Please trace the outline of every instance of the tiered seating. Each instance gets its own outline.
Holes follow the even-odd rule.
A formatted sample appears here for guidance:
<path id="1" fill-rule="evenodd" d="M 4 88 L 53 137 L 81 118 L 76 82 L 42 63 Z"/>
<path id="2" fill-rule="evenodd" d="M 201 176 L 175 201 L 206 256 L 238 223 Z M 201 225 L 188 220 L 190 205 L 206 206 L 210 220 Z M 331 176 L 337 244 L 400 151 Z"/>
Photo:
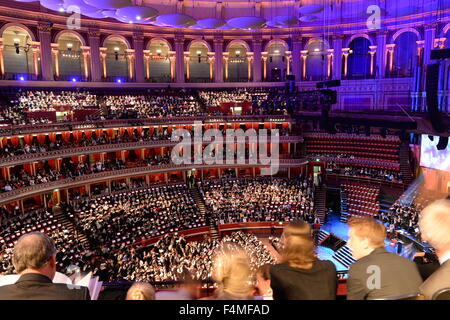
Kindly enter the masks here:
<path id="1" fill-rule="evenodd" d="M 46 212 L 39 216 L 34 217 L 33 215 L 28 219 L 21 221 L 13 222 L 8 228 L 4 228 L 0 233 L 0 242 L 2 249 L 2 251 L 8 248 L 12 248 L 17 240 L 22 235 L 26 233 L 33 232 L 43 232 L 50 233 L 51 231 L 61 227 L 61 225 L 53 215 Z"/>
<path id="2" fill-rule="evenodd" d="M 362 137 L 357 135 L 343 134 L 332 135 L 328 134 L 315 134 L 305 136 L 305 141 L 308 153 L 316 155 L 327 155 L 331 156 L 363 159 L 372 160 L 381 160 L 385 162 L 399 162 L 399 148 L 401 143 L 399 139 L 391 138 L 387 139 L 379 137 Z M 381 165 L 379 168 L 383 168 Z"/>
<path id="3" fill-rule="evenodd" d="M 341 186 L 347 195 L 347 214 L 354 216 L 365 216 L 367 215 L 376 217 L 378 214 L 380 209 L 380 205 L 377 199 L 379 192 L 379 188 L 373 187 L 357 184 L 342 184 Z"/>

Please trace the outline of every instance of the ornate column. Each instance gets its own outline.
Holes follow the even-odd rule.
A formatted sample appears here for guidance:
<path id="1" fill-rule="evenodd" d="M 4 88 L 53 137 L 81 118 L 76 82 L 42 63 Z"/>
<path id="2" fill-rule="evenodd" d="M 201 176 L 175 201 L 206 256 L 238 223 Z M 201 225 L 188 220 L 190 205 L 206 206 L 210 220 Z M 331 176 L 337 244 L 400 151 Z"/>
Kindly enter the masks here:
<path id="1" fill-rule="evenodd" d="M 286 74 L 289 75 L 291 74 L 291 66 L 292 52 L 290 51 L 285 51 L 285 55 L 286 55 L 285 57 L 287 65 L 287 69 Z"/>
<path id="2" fill-rule="evenodd" d="M 107 53 L 107 48 L 105 47 L 99 48 L 100 50 L 100 54 L 102 62 L 103 76 L 104 79 L 108 78 L 107 77 L 106 57 L 107 56 L 106 51 Z"/>
<path id="3" fill-rule="evenodd" d="M 327 79 L 330 80 L 332 79 L 333 69 L 333 63 L 334 49 L 328 49 L 327 52 Z"/>
<path id="4" fill-rule="evenodd" d="M 253 51 L 254 55 L 253 76 L 253 81 L 256 82 L 261 82 L 261 73 L 262 65 L 261 67 L 262 57 L 262 52 L 261 54 L 262 48 L 262 39 L 260 35 L 258 38 L 253 39 Z"/>
<path id="5" fill-rule="evenodd" d="M 229 53 L 227 52 L 223 52 L 223 57 L 225 68 L 224 67 L 225 77 L 225 81 L 228 81 L 228 67 Z"/>
<path id="6" fill-rule="evenodd" d="M 91 68 L 91 81 L 96 82 L 100 82 L 102 77 L 101 74 L 102 74 L 101 69 L 102 63 L 100 55 L 100 34 L 101 33 L 96 30 L 89 30 L 88 33 L 89 43 L 91 50 L 90 54 L 91 58 L 90 60 L 91 64 L 90 66 Z"/>
<path id="7" fill-rule="evenodd" d="M 134 65 L 136 82 L 137 82 L 141 83 L 145 81 L 144 70 L 144 38 L 143 34 L 139 33 L 135 33 L 133 36 L 133 42 L 135 53 L 135 60 Z"/>
<path id="8" fill-rule="evenodd" d="M 377 46 L 369 46 L 370 62 L 370 76 L 373 76 L 375 71 L 375 57 Z"/>
<path id="9" fill-rule="evenodd" d="M 184 52 L 184 62 L 186 70 L 186 80 L 190 81 L 190 53 L 191 52 L 188 51 Z"/>
<path id="10" fill-rule="evenodd" d="M 263 68 L 263 81 L 267 81 L 267 66 L 268 52 L 262 52 Z"/>
<path id="11" fill-rule="evenodd" d="M 348 55 L 353 52 L 351 52 L 350 48 L 342 48 L 342 54 L 344 58 L 343 69 L 344 78 L 345 77 L 347 77 L 348 71 Z"/>
<path id="12" fill-rule="evenodd" d="M 214 46 L 215 68 L 215 79 L 214 77 L 215 82 L 219 83 L 223 82 L 223 38 L 220 36 L 216 36 L 213 41 Z"/>
<path id="13" fill-rule="evenodd" d="M 301 52 L 300 50 L 302 62 L 302 80 L 306 80 L 306 60 L 308 52 L 308 50 L 302 50 Z"/>
<path id="14" fill-rule="evenodd" d="M 83 74 L 86 80 L 89 80 L 89 64 L 90 58 L 89 60 L 90 54 L 90 47 L 81 46 L 83 47 L 81 47 L 83 58 Z"/>
<path id="15" fill-rule="evenodd" d="M 175 74 L 177 83 L 184 83 L 185 81 L 184 68 L 184 40 L 182 36 L 178 35 L 175 38 L 175 46 L 176 58 L 175 62 L 176 68 Z"/>
<path id="16" fill-rule="evenodd" d="M 423 40 L 419 40 L 421 41 L 416 41 L 417 47 L 417 66 L 422 66 L 423 64 L 424 51 L 424 47 L 425 41 Z"/>
<path id="17" fill-rule="evenodd" d="M 43 80 L 48 81 L 54 81 L 52 66 L 52 59 L 51 36 L 51 24 L 47 22 L 38 22 L 38 31 L 40 44 L 41 60 L 41 66 L 42 76 Z"/>
<path id="18" fill-rule="evenodd" d="M 376 38 L 377 42 L 376 61 L 376 66 L 375 70 L 376 78 L 380 79 L 385 77 L 386 69 L 387 54 L 386 49 L 386 45 L 387 31 L 381 31 L 377 33 Z"/>
<path id="19" fill-rule="evenodd" d="M 169 51 L 169 55 L 170 73 L 171 81 L 172 83 L 175 79 L 176 60 L 176 52 L 174 51 Z"/>
<path id="20" fill-rule="evenodd" d="M 388 56 L 387 58 L 388 68 L 389 72 L 391 73 L 393 70 L 394 52 L 395 44 L 387 44 L 386 47 L 386 52 Z"/>
<path id="21" fill-rule="evenodd" d="M 133 70 L 134 68 L 133 64 L 135 64 L 135 50 L 133 49 L 127 49 L 126 52 L 127 61 L 128 65 L 128 69 L 129 75 L 128 73 L 129 80 L 133 80 L 134 76 Z"/>
<path id="22" fill-rule="evenodd" d="M 249 82 L 252 81 L 252 67 L 254 59 L 254 53 L 252 52 L 247 52 L 247 56 L 248 72 L 248 80 Z"/>
<path id="23" fill-rule="evenodd" d="M 424 47 L 424 65 L 429 65 L 430 61 L 431 50 L 434 49 L 434 44 L 435 34 L 437 26 L 437 22 L 429 25 L 425 26 L 425 34 L 424 38 L 425 42 Z"/>
<path id="24" fill-rule="evenodd" d="M 215 53 L 213 52 L 209 52 L 207 53 L 208 57 L 209 69 L 210 82 L 213 82 L 214 78 L 214 67 Z"/>
<path id="25" fill-rule="evenodd" d="M 60 75 L 59 72 L 59 46 L 57 43 L 53 43 L 51 44 L 53 59 L 54 59 L 55 69 L 55 75 L 58 79 Z"/>
<path id="26" fill-rule="evenodd" d="M 40 47 L 40 43 L 38 42 L 32 42 L 31 44 L 31 48 L 33 55 L 33 68 L 34 74 L 36 77 L 37 80 L 39 76 L 39 61 Z"/>
<path id="27" fill-rule="evenodd" d="M 293 35 L 292 48 L 292 71 L 291 71 L 294 76 L 296 81 L 300 81 L 301 79 L 301 61 L 300 54 L 302 46 L 302 40 L 301 36 L 297 35 Z"/>
<path id="28" fill-rule="evenodd" d="M 150 79 L 150 65 L 149 67 L 150 59 L 150 50 L 146 50 L 142 51 L 144 52 L 145 70 L 145 77 L 146 79 Z M 169 66 L 170 68 L 170 63 Z"/>
<path id="29" fill-rule="evenodd" d="M 1 77 L 2 79 L 5 73 L 4 63 L 3 52 L 4 46 L 3 42 L 3 38 L 0 38 L 0 69 Z"/>
<path id="30" fill-rule="evenodd" d="M 333 46 L 334 50 L 333 55 L 333 69 L 332 78 L 335 80 L 340 80 L 342 77 L 342 46 L 343 36 L 341 35 L 334 35 L 333 38 Z"/>

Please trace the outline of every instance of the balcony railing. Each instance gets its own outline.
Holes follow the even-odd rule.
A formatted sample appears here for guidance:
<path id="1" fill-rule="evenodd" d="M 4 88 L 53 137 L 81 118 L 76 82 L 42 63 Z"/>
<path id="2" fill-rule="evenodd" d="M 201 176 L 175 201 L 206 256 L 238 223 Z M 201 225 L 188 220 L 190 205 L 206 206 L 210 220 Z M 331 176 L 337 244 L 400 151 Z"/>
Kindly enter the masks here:
<path id="1" fill-rule="evenodd" d="M 0 205 L 12 202 L 17 200 L 34 196 L 57 189 L 65 189 L 108 180 L 115 180 L 129 177 L 146 175 L 150 174 L 197 169 L 196 170 L 219 168 L 242 168 L 265 167 L 270 167 L 270 165 L 246 164 L 203 164 L 184 164 L 178 165 L 172 164 L 168 164 L 152 166 L 137 167 L 103 172 L 59 180 L 41 184 L 29 186 L 2 193 L 0 195 Z M 279 167 L 297 167 L 308 163 L 308 159 L 281 159 L 279 162 Z"/>
<path id="2" fill-rule="evenodd" d="M 174 146 L 180 142 L 168 140 L 161 140 L 157 141 L 131 142 L 126 143 L 108 144 L 83 147 L 77 147 L 59 150 L 49 151 L 47 152 L 26 154 L 7 158 L 1 158 L 0 167 L 7 167 L 19 165 L 31 162 L 41 161 L 59 158 L 65 158 L 80 155 L 103 153 L 125 150 L 134 150 L 146 148 L 154 148 Z M 303 138 L 300 136 L 279 136 L 279 143 L 293 143 L 302 142 Z M 210 142 L 203 141 L 203 144 L 209 144 Z M 270 135 L 268 135 L 268 141 L 270 141 Z"/>
<path id="3" fill-rule="evenodd" d="M 103 120 L 95 121 L 65 122 L 46 123 L 46 124 L 7 125 L 0 128 L 0 136 L 9 136 L 23 134 L 27 134 L 51 132 L 57 131 L 90 130 L 108 128 L 113 128 L 129 126 L 147 126 L 162 125 L 185 124 L 191 124 L 195 121 L 206 123 L 249 122 L 288 122 L 292 121 L 291 116 L 277 115 L 264 115 L 260 116 L 254 115 L 240 115 L 238 116 L 208 116 L 186 117 L 174 117 L 156 118 L 134 119 Z"/>

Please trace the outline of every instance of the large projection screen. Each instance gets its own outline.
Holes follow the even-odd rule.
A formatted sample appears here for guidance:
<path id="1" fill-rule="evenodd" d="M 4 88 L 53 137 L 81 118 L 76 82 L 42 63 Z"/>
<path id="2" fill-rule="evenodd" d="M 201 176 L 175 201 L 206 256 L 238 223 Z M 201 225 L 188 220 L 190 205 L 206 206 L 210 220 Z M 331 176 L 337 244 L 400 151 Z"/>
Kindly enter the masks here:
<path id="1" fill-rule="evenodd" d="M 427 168 L 436 169 L 446 171 L 450 171 L 450 142 L 445 150 L 437 150 L 436 146 L 439 141 L 439 137 L 434 136 L 432 142 L 428 135 L 422 135 L 421 144 L 421 148 L 420 165 Z"/>

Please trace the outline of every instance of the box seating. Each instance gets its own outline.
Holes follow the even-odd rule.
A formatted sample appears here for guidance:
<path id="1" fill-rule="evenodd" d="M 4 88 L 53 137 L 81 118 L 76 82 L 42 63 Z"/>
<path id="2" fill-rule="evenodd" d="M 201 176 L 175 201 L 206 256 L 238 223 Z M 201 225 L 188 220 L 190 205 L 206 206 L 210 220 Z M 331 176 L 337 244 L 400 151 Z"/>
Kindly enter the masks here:
<path id="1" fill-rule="evenodd" d="M 379 212 L 380 208 L 379 200 L 377 202 L 377 197 L 379 193 L 379 188 L 374 187 L 370 187 L 358 184 L 341 184 L 341 186 L 346 192 L 348 196 L 347 200 L 348 204 L 348 214 L 355 216 L 377 216 Z"/>

